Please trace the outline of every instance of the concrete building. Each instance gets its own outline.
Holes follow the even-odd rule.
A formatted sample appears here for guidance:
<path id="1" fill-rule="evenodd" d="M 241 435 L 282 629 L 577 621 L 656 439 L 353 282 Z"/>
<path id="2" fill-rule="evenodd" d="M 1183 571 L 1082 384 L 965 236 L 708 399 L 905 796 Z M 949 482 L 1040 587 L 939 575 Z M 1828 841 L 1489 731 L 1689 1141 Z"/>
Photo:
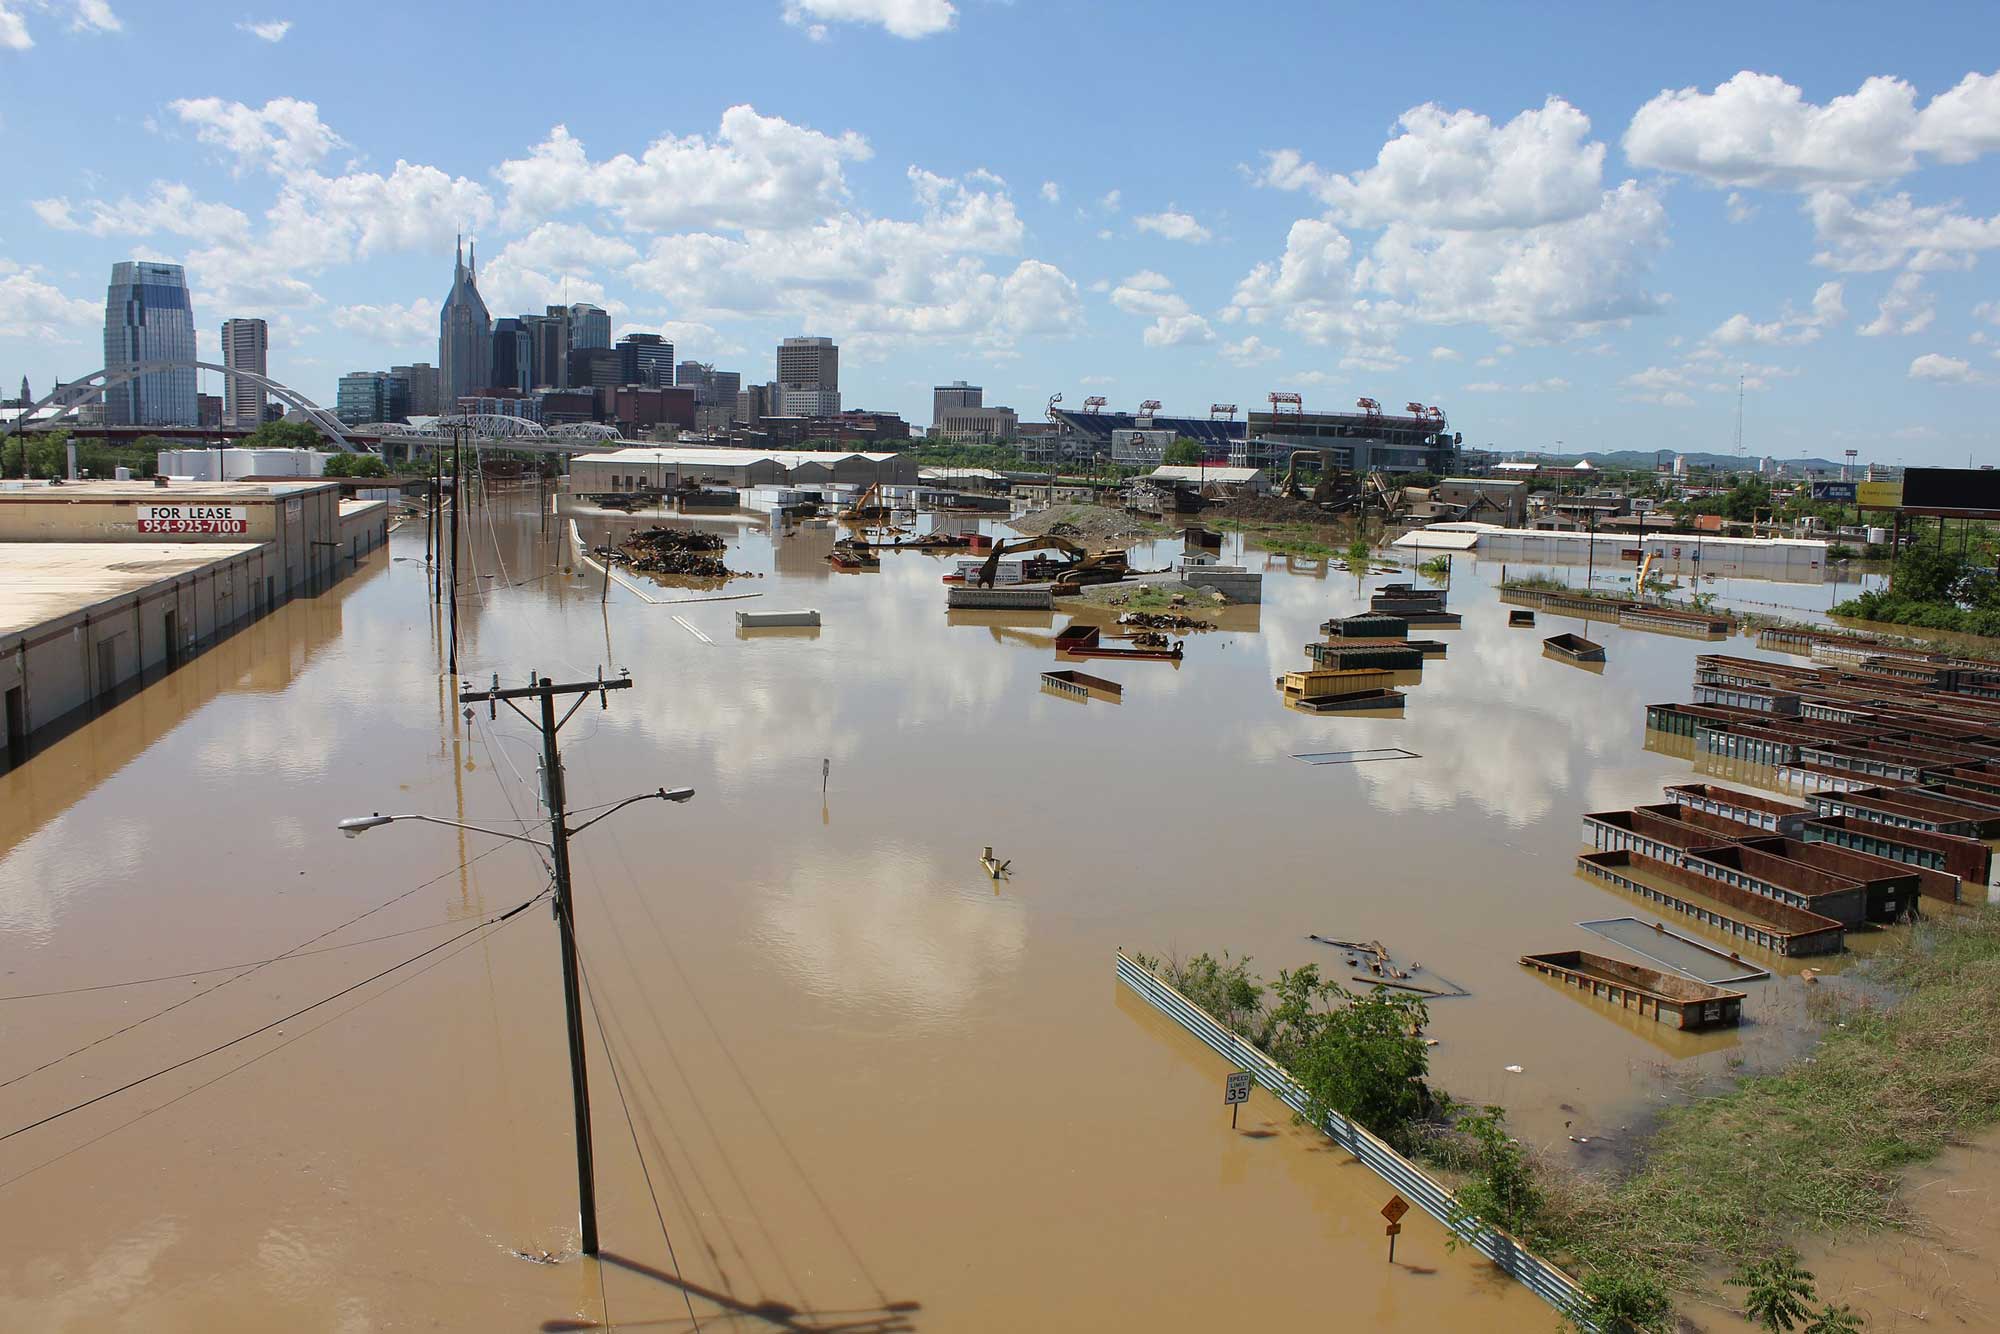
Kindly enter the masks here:
<path id="1" fill-rule="evenodd" d="M 1435 497 L 1454 518 L 1492 523 L 1507 527 L 1521 527 L 1526 520 L 1529 485 L 1526 481 L 1513 479 L 1455 477 L 1443 479 L 1435 490 Z"/>
<path id="2" fill-rule="evenodd" d="M 462 397 L 486 388 L 493 369 L 493 338 L 491 318 L 476 286 L 476 245 L 470 262 L 462 252 L 455 261 L 453 285 L 440 311 L 439 386 L 441 404 L 454 404 Z"/>
<path id="3" fill-rule="evenodd" d="M 1017 415 L 1013 409 L 999 406 L 988 408 L 975 405 L 967 407 L 936 407 L 932 434 L 940 439 L 992 441 L 1014 439 L 1018 428 Z"/>
<path id="4" fill-rule="evenodd" d="M 32 733 L 72 714 L 148 670 L 174 667 L 212 638 L 340 574 L 386 539 L 387 501 L 342 501 L 337 482 L 233 483 L 161 487 L 146 483 L 85 482 L 63 485 L 8 483 L 0 487 L 0 579 L 10 594 L 0 601 L 0 743 L 15 749 Z"/>
<path id="5" fill-rule="evenodd" d="M 390 374 L 402 379 L 406 384 L 409 416 L 434 416 L 439 414 L 440 394 L 439 373 L 436 367 L 420 362 L 410 365 L 390 367 Z"/>
<path id="6" fill-rule="evenodd" d="M 184 368 L 148 373 L 104 390 L 105 420 L 108 425 L 181 426 L 199 425 L 194 362 L 197 354 L 196 335 L 184 270 L 180 265 L 146 261 L 127 261 L 114 264 L 107 292 L 104 337 L 104 365 L 107 371 L 146 362 L 171 361 L 188 363 Z"/>
<path id="7" fill-rule="evenodd" d="M 830 337 L 819 336 L 792 336 L 783 340 L 776 351 L 776 382 L 779 387 L 779 401 L 773 406 L 779 414 L 789 416 L 836 416 L 840 411 L 839 370 L 838 348 Z"/>
<path id="8" fill-rule="evenodd" d="M 572 349 L 608 349 L 612 347 L 610 318 L 605 310 L 591 303 L 576 303 L 567 308 L 570 323 L 569 342 Z"/>
<path id="9" fill-rule="evenodd" d="M 983 388 L 958 379 L 947 385 L 933 387 L 933 425 L 941 423 L 949 412 L 960 409 L 977 409 L 983 407 Z"/>
<path id="10" fill-rule="evenodd" d="M 268 323 L 260 318 L 234 318 L 224 322 L 220 330 L 224 365 L 232 370 L 238 369 L 261 375 L 267 374 L 268 348 Z M 232 428 L 253 429 L 262 424 L 267 396 L 264 390 L 249 382 L 225 376 L 223 424 Z"/>

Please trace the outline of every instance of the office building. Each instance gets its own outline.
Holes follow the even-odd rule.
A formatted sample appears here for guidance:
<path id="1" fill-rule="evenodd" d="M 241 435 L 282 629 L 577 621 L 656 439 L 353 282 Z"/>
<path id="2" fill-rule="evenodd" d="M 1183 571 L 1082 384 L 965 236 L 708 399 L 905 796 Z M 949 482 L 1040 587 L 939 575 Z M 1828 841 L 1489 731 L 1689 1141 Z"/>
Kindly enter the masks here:
<path id="1" fill-rule="evenodd" d="M 678 364 L 675 374 L 675 386 L 695 389 L 697 403 L 708 401 L 709 377 L 713 369 L 712 365 L 688 359 Z"/>
<path id="2" fill-rule="evenodd" d="M 736 398 L 742 387 L 742 378 L 740 372 L 720 371 L 711 368 L 707 376 L 710 402 L 728 407 L 733 411 Z"/>
<path id="3" fill-rule="evenodd" d="M 409 415 L 409 384 L 401 375 L 384 371 L 345 373 L 338 382 L 335 412 L 344 425 L 352 426 L 367 423 L 401 421 Z"/>
<path id="4" fill-rule="evenodd" d="M 674 380 L 674 344 L 658 334 L 632 333 L 619 340 L 616 349 L 619 355 L 620 375 L 622 384 L 652 387 L 672 387 Z"/>
<path id="5" fill-rule="evenodd" d="M 533 388 L 533 348 L 531 334 L 521 318 L 507 317 L 495 321 L 492 339 L 492 360 L 491 371 L 483 387 L 525 393 Z"/>
<path id="6" fill-rule="evenodd" d="M 268 342 L 268 323 L 260 318 L 233 318 L 224 322 L 220 330 L 224 365 L 231 370 L 241 370 L 259 375 L 267 374 Z M 262 388 L 249 381 L 225 375 L 223 424 L 232 428 L 253 429 L 262 424 L 267 395 Z"/>
<path id="7" fill-rule="evenodd" d="M 412 365 L 390 367 L 390 374 L 402 378 L 407 386 L 407 412 L 409 416 L 434 416 L 439 414 L 440 394 L 438 369 L 426 363 L 416 363 Z"/>
<path id="8" fill-rule="evenodd" d="M 1015 439 L 1017 432 L 1017 415 L 1013 409 L 1002 406 L 991 407 L 969 406 L 934 406 L 933 435 L 941 439 L 992 441 Z"/>
<path id="9" fill-rule="evenodd" d="M 476 245 L 470 263 L 463 252 L 456 258 L 453 285 L 441 310 L 438 371 L 440 402 L 449 404 L 486 386 L 493 364 L 491 318 L 476 285 Z"/>
<path id="10" fill-rule="evenodd" d="M 790 416 L 834 416 L 840 412 L 838 349 L 831 338 L 820 336 L 793 336 L 783 340 L 776 352 L 776 380 L 779 386 L 777 409 L 780 414 Z"/>
<path id="11" fill-rule="evenodd" d="M 607 347 L 572 348 L 569 353 L 567 370 L 570 388 L 615 388 L 622 383 L 620 356 L 615 349 Z"/>
<path id="12" fill-rule="evenodd" d="M 601 308 L 589 303 L 575 303 L 568 308 L 570 325 L 569 344 L 572 349 L 608 349 L 612 346 L 609 314 Z"/>
<path id="13" fill-rule="evenodd" d="M 532 387 L 562 389 L 568 386 L 569 319 L 566 306 L 549 306 L 542 316 L 524 315 L 521 320 L 531 339 L 532 362 L 531 371 Z"/>
<path id="14" fill-rule="evenodd" d="M 198 423 L 204 430 L 215 430 L 222 427 L 224 420 L 224 401 L 221 396 L 205 393 L 197 393 L 197 405 Z"/>
<path id="15" fill-rule="evenodd" d="M 763 417 L 774 415 L 768 386 L 763 384 L 753 384 L 744 387 L 737 394 L 733 421 L 753 424 Z"/>
<path id="16" fill-rule="evenodd" d="M 198 425 L 199 411 L 196 396 L 196 335 L 184 270 L 180 265 L 146 261 L 116 262 L 107 291 L 103 362 L 107 371 L 149 362 L 185 363 L 172 369 L 150 372 L 104 390 L 105 420 L 109 425 Z"/>
<path id="17" fill-rule="evenodd" d="M 934 386 L 932 421 L 934 425 L 942 422 L 949 411 L 956 409 L 980 409 L 983 405 L 983 388 L 958 379 L 948 385 Z"/>

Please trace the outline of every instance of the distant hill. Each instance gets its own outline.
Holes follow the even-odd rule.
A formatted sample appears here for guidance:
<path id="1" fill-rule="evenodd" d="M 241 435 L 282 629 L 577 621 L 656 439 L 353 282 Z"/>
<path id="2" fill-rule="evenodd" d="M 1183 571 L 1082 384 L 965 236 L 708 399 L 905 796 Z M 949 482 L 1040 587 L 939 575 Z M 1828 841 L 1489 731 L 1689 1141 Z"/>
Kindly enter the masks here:
<path id="1" fill-rule="evenodd" d="M 1620 450 L 1616 451 L 1586 451 L 1579 457 L 1588 458 L 1594 467 L 1627 470 L 1651 470 L 1663 456 L 1659 451 Z M 1690 467 L 1731 469 L 1738 466 L 1738 458 L 1732 454 L 1690 451 L 1683 453 Z M 1801 467 L 1811 470 L 1839 471 L 1840 463 L 1821 458 L 1799 459 L 1786 456 L 1775 461 L 1794 472 Z M 1742 465 L 1753 469 L 1764 455 L 1745 455 Z M 1521 459 L 1526 454 L 1517 452 L 1507 456 Z"/>

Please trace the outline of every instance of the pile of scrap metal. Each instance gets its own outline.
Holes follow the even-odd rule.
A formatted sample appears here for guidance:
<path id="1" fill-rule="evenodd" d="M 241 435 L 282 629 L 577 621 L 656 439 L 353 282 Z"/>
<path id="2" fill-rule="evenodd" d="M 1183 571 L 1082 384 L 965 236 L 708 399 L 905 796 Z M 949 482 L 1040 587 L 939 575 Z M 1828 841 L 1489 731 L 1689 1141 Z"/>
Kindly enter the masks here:
<path id="1" fill-rule="evenodd" d="M 612 563 L 624 565 L 636 571 L 713 578 L 734 575 L 717 553 L 725 550 L 726 542 L 720 535 L 669 528 L 654 528 L 634 532 L 617 546 L 596 548 L 596 554 Z"/>
<path id="2" fill-rule="evenodd" d="M 1399 516 L 1407 504 L 1402 487 L 1391 485 L 1383 474 L 1374 471 L 1361 478 L 1344 470 L 1332 461 L 1329 450 L 1293 450 L 1285 472 L 1276 487 L 1276 494 L 1287 499 L 1309 501 L 1327 513 L 1376 514 L 1388 520 Z M 1317 474 L 1310 493 L 1305 488 L 1301 463 Z"/>
<path id="3" fill-rule="evenodd" d="M 864 540 L 844 538 L 837 540 L 827 558 L 830 564 L 837 569 L 851 570 L 880 568 L 880 559 L 875 547 Z"/>
<path id="4" fill-rule="evenodd" d="M 1213 629 L 1213 625 L 1205 620 L 1171 613 L 1150 613 L 1135 611 L 1128 611 L 1120 614 L 1117 621 L 1120 625 L 1149 630 L 1202 631 Z"/>

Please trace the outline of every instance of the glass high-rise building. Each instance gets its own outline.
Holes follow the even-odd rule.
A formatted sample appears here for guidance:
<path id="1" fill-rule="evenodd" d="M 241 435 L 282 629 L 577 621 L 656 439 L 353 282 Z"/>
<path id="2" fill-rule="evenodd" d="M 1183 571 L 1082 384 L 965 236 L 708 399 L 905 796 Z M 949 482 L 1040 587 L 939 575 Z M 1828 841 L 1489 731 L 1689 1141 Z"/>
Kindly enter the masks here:
<path id="1" fill-rule="evenodd" d="M 147 362 L 185 363 L 170 370 L 151 372 L 105 389 L 105 421 L 112 425 L 200 425 L 194 362 L 198 346 L 183 266 L 150 261 L 116 262 L 107 292 L 103 361 L 108 371 Z"/>
<path id="2" fill-rule="evenodd" d="M 569 307 L 570 330 L 569 341 L 570 348 L 586 350 L 612 347 L 610 318 L 606 310 L 589 303 L 576 303 Z"/>
<path id="3" fill-rule="evenodd" d="M 620 373 L 623 384 L 657 387 L 674 385 L 674 365 L 675 345 L 661 335 L 649 333 L 631 333 L 620 339 L 616 349 L 620 355 Z"/>
<path id="4" fill-rule="evenodd" d="M 224 366 L 262 375 L 267 375 L 268 327 L 266 320 L 237 318 L 224 321 L 221 331 Z M 266 392 L 250 381 L 239 381 L 235 376 L 225 376 L 223 424 L 233 428 L 254 429 L 263 423 Z"/>

